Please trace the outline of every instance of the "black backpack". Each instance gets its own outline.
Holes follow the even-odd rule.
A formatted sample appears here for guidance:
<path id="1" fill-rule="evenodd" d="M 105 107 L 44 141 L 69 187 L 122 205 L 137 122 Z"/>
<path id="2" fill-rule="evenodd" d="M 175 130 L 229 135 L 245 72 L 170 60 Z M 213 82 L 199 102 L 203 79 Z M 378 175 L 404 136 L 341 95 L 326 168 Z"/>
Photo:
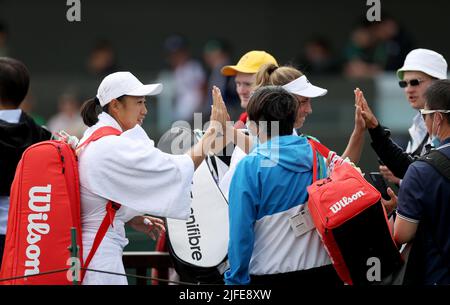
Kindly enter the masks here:
<path id="1" fill-rule="evenodd" d="M 426 154 L 418 159 L 418 161 L 423 161 L 429 164 L 443 176 L 448 180 L 450 181 L 450 160 L 445 154 L 438 150 L 434 149 L 435 150 L 431 150 L 428 154 Z"/>

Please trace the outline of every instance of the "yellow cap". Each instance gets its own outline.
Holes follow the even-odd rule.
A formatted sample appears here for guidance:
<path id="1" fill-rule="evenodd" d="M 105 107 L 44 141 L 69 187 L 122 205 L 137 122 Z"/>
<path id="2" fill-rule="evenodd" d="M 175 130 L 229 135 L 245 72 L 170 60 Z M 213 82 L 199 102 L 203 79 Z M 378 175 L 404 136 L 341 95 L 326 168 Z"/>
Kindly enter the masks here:
<path id="1" fill-rule="evenodd" d="M 278 66 L 278 64 L 274 57 L 268 53 L 264 51 L 251 51 L 242 56 L 237 65 L 233 65 L 225 66 L 221 69 L 221 73 L 226 76 L 235 76 L 239 72 L 244 73 L 248 73 L 252 74 L 257 73 L 262 66 L 266 64 L 274 64 Z"/>

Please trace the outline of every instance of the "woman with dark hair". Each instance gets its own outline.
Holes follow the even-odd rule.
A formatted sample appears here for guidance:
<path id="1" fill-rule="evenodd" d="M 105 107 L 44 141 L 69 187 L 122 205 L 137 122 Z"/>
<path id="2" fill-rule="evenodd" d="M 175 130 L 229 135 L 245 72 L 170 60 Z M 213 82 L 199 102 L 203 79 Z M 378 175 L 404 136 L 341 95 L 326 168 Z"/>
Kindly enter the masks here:
<path id="1" fill-rule="evenodd" d="M 225 274 L 225 283 L 230 284 L 262 284 L 267 283 L 286 284 L 293 283 L 298 284 L 337 285 L 341 283 L 335 271 L 318 235 L 313 226 L 302 232 L 298 232 L 291 224 L 291 219 L 298 217 L 306 210 L 307 192 L 306 187 L 312 182 L 313 154 L 306 137 L 293 135 L 292 131 L 297 118 L 299 104 L 294 96 L 279 86 L 266 86 L 256 90 L 250 100 L 247 109 L 250 122 L 249 126 L 250 132 L 258 137 L 258 145 L 238 164 L 231 182 L 229 201 L 230 236 L 228 253 L 230 268 Z"/>
<path id="2" fill-rule="evenodd" d="M 30 79 L 28 70 L 22 62 L 11 58 L 4 57 L 0 57 L 0 171 L 1 175 L 0 184 L 0 266 L 3 253 L 9 207 L 9 201 L 10 189 L 14 176 L 17 165 L 24 151 L 30 146 L 35 143 L 50 139 L 51 133 L 47 130 L 36 124 L 33 119 L 19 108 L 28 92 Z"/>
<path id="3" fill-rule="evenodd" d="M 224 125 L 227 115 L 225 106 L 222 100 L 214 99 L 210 126 L 201 140 L 184 155 L 169 155 L 154 147 L 154 143 L 147 135 L 141 126 L 147 113 L 145 96 L 158 95 L 162 90 L 162 84 L 143 85 L 131 72 L 116 72 L 105 77 L 99 86 L 96 98 L 85 103 L 82 109 L 83 121 L 89 126 L 79 144 L 81 144 L 100 128 L 107 126 L 114 128 L 121 132 L 120 136 L 106 136 L 90 144 L 79 152 L 79 164 L 84 258 L 93 246 L 95 236 L 106 213 L 107 202 L 112 201 L 121 205 L 115 216 L 113 224 L 108 230 L 89 266 L 90 269 L 104 270 L 123 274 L 122 252 L 128 241 L 125 236 L 124 224 L 128 224 L 140 231 L 151 234 L 163 229 L 162 222 L 156 218 L 141 216 L 145 214 L 180 219 L 188 219 L 190 212 L 190 193 L 193 173 L 204 159 L 214 138 L 220 122 Z M 82 284 L 128 284 L 125 276 L 97 273 L 88 271 Z M 217 88 L 212 93 L 217 96 Z"/>

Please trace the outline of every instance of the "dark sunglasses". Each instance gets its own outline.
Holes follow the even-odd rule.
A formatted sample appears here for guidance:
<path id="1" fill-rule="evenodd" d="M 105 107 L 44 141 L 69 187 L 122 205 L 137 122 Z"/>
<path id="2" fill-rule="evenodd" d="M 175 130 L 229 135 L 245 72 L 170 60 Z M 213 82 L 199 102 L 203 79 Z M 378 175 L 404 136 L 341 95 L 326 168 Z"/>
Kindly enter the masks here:
<path id="1" fill-rule="evenodd" d="M 399 81 L 399 86 L 402 88 L 404 88 L 408 86 L 408 84 L 411 86 L 418 86 L 422 81 L 423 83 L 423 80 L 417 79 L 410 79 L 412 80 L 408 81 L 403 80 Z"/>

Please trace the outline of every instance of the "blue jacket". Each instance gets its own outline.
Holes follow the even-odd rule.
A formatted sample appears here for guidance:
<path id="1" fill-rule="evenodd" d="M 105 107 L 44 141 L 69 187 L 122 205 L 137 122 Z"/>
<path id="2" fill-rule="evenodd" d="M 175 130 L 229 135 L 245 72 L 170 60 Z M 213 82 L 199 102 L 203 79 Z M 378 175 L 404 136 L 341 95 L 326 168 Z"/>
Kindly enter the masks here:
<path id="1" fill-rule="evenodd" d="M 307 269 L 322 266 L 330 263 L 329 259 L 315 230 L 296 238 L 289 224 L 289 217 L 295 215 L 308 198 L 306 187 L 312 183 L 312 150 L 305 136 L 281 136 L 256 146 L 251 153 L 239 163 L 231 183 L 229 197 L 230 236 L 228 255 L 230 267 L 225 274 L 225 283 L 230 284 L 248 284 L 250 280 L 249 274 L 275 274 Z M 318 158 L 321 163 L 324 169 L 323 158 Z"/>

